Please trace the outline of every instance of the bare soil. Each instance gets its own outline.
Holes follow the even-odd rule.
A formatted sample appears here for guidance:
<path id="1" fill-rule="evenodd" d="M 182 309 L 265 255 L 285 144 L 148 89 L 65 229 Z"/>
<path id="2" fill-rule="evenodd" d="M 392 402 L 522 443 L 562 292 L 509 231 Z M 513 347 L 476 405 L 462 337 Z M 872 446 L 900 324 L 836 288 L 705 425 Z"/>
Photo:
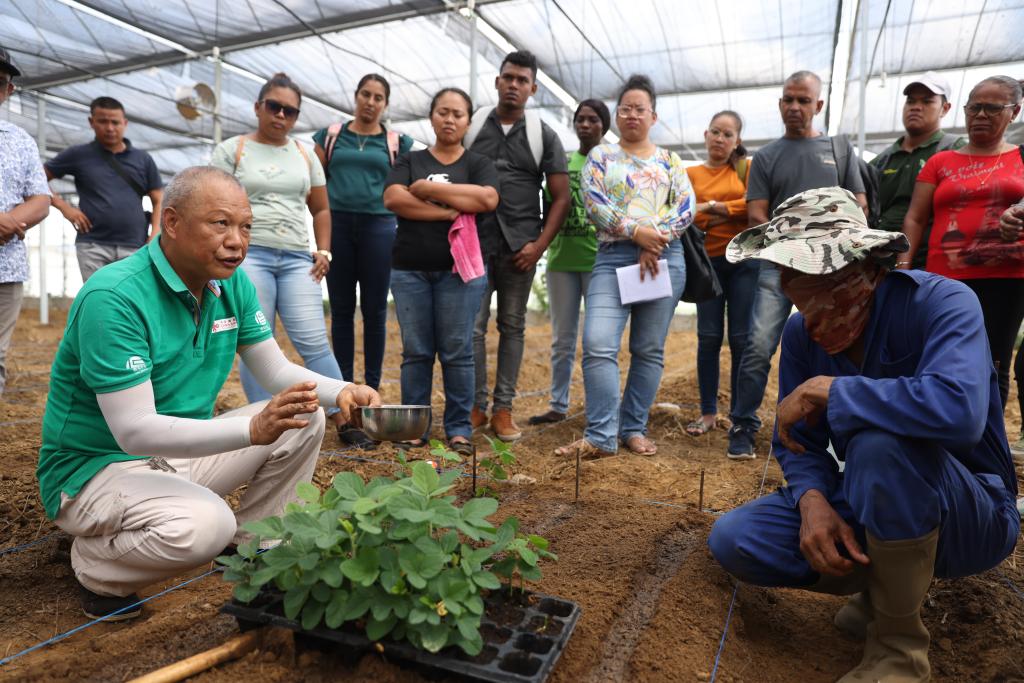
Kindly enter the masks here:
<path id="1" fill-rule="evenodd" d="M 534 484 L 496 486 L 502 505 L 497 516 L 518 515 L 524 529 L 549 537 L 561 561 L 546 566 L 538 590 L 578 602 L 583 615 L 552 677 L 553 681 L 709 681 L 728 621 L 716 681 L 833 681 L 859 660 L 861 645 L 838 634 L 830 621 L 842 599 L 734 584 L 709 555 L 705 542 L 716 512 L 731 509 L 783 483 L 777 462 L 765 459 L 769 446 L 763 429 L 756 461 L 737 463 L 725 459 L 726 435 L 721 428 L 697 439 L 686 435 L 683 427 L 698 414 L 694 334 L 671 332 L 666 351 L 666 370 L 657 401 L 678 404 L 682 410 L 659 409 L 651 417 L 651 434 L 660 448 L 655 457 L 638 457 L 627 453 L 583 463 L 579 500 L 574 499 L 575 465 L 557 460 L 551 451 L 579 436 L 583 429 L 581 380 L 573 386 L 571 420 L 544 428 L 525 426 L 527 416 L 547 410 L 550 329 L 542 325 L 530 327 L 515 413 L 526 435 L 514 448 L 518 471 L 537 480 Z M 140 619 L 121 624 L 99 623 L 0 667 L 0 680 L 125 681 L 219 644 L 238 633 L 234 621 L 217 611 L 230 596 L 230 587 L 215 573 L 149 601 Z M 1024 666 L 1019 657 L 1024 641 L 1024 572 L 1015 554 L 998 569 L 968 579 L 934 582 L 924 612 L 932 637 L 931 658 L 935 681 L 1024 681 Z M 56 532 L 41 509 L 34 473 L 50 363 L 62 333 L 62 313 L 48 327 L 39 325 L 35 313 L 23 313 L 9 358 L 10 376 L 0 411 L 0 552 Z M 79 609 L 66 541 L 55 535 L 32 547 L 0 555 L 0 659 L 89 622 Z M 352 669 L 334 655 L 297 650 L 289 634 L 272 632 L 258 651 L 194 678 L 205 683 L 235 681 L 421 681 L 422 677 L 375 656 L 366 656 Z M 392 473 L 392 466 L 328 454 L 340 448 L 335 435 L 327 434 L 315 482 L 325 487 L 336 472 L 351 470 L 366 476 Z M 392 322 L 382 394 L 387 402 L 399 400 L 400 341 Z M 244 397 L 234 374 L 217 402 L 220 409 L 242 405 Z M 209 570 L 205 567 L 142 592 L 149 597 Z M 379 461 L 393 461 L 390 446 L 356 455 Z M 1007 429 L 1015 435 L 1021 418 L 1012 398 Z M 435 378 L 434 405 L 440 410 L 444 399 L 439 375 Z M 698 510 L 700 472 L 704 472 L 704 511 Z M 728 377 L 728 350 L 722 349 L 722 378 Z M 771 384 L 764 406 L 774 406 L 776 386 Z M 474 438 L 482 453 L 488 448 L 481 432 Z M 471 495 L 468 479 L 460 485 L 460 496 Z M 727 387 L 720 392 L 720 406 L 728 406 Z M 762 418 L 770 425 L 772 412 L 764 408 Z"/>

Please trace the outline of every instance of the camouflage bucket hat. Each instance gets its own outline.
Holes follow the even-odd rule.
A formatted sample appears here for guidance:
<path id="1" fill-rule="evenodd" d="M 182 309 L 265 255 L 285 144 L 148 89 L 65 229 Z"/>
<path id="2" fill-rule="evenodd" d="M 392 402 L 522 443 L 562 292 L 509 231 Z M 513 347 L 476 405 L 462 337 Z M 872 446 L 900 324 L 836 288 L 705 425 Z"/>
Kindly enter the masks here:
<path id="1" fill-rule="evenodd" d="M 768 223 L 747 229 L 734 237 L 727 246 L 727 261 L 735 263 L 754 258 L 763 259 L 808 274 L 827 274 L 832 273 L 855 261 L 864 259 L 873 249 L 884 248 L 894 253 L 908 251 L 909 243 L 902 233 L 873 229 L 868 226 L 863 212 L 849 191 L 837 186 L 804 191 L 786 200 L 777 207 Z"/>

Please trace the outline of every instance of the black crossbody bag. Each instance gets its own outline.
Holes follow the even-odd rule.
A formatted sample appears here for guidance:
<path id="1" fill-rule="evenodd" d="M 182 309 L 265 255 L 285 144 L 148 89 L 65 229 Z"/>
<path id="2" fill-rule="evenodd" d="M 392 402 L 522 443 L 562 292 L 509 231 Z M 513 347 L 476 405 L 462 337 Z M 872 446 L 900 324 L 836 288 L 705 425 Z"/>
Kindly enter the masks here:
<path id="1" fill-rule="evenodd" d="M 146 196 L 146 192 L 134 179 L 130 177 L 127 171 L 121 163 L 117 160 L 115 155 L 107 149 L 100 146 L 101 154 L 104 160 L 118 176 L 122 178 L 135 192 L 141 199 Z M 144 211 L 144 215 L 146 220 L 146 225 L 150 225 L 152 214 L 150 211 Z"/>

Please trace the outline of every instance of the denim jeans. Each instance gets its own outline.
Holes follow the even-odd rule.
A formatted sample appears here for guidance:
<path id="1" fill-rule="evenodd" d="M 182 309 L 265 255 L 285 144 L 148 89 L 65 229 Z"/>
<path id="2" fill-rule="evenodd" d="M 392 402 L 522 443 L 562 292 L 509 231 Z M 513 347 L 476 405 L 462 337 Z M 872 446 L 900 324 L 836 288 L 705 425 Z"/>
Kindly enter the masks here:
<path id="1" fill-rule="evenodd" d="M 730 413 L 735 411 L 737 391 L 737 378 L 743 355 L 749 336 L 754 296 L 756 290 L 760 264 L 756 259 L 735 264 L 729 263 L 724 255 L 711 258 L 712 265 L 723 288 L 723 294 L 711 300 L 697 304 L 697 367 L 701 409 L 702 415 L 717 414 L 717 395 L 719 384 L 719 368 L 720 352 L 725 330 L 725 319 L 728 314 L 728 331 L 731 360 L 730 390 L 731 394 Z"/>
<path id="2" fill-rule="evenodd" d="M 657 393 L 664 366 L 664 346 L 670 323 L 685 285 L 685 267 L 680 240 L 673 240 L 662 253 L 668 262 L 673 296 L 622 306 L 615 268 L 637 264 L 640 249 L 629 241 L 601 242 L 587 292 L 583 342 L 583 370 L 585 389 L 587 425 L 584 436 L 594 446 L 609 452 L 617 451 L 617 438 L 624 441 L 633 436 L 646 434 L 648 413 Z M 630 321 L 630 366 L 621 402 L 619 397 L 620 383 L 618 356 L 626 321 Z"/>
<path id="3" fill-rule="evenodd" d="M 481 276 L 465 284 L 458 274 L 444 271 L 417 271 L 393 270 L 390 278 L 402 339 L 401 393 L 403 405 L 431 405 L 432 381 L 435 356 L 440 359 L 445 392 L 444 428 L 447 438 L 471 435 L 470 413 L 473 403 L 474 387 L 473 328 L 477 310 L 486 287 L 486 276 Z"/>
<path id="4" fill-rule="evenodd" d="M 779 344 L 784 326 L 790 315 L 792 304 L 781 289 L 779 268 L 770 262 L 762 261 L 754 297 L 750 334 L 737 375 L 731 417 L 733 424 L 756 430 L 762 425 L 756 413 L 763 399 L 771 366 L 771 360 Z"/>
<path id="5" fill-rule="evenodd" d="M 488 401 L 486 337 L 492 295 L 497 292 L 497 315 L 496 320 L 499 337 L 495 386 L 493 394 L 493 409 L 511 409 L 514 397 L 524 349 L 524 336 L 527 305 L 536 268 L 524 272 L 515 267 L 513 260 L 514 254 L 502 238 L 497 253 L 485 256 L 484 260 L 487 270 L 487 286 L 476 317 L 473 343 L 475 363 L 475 405 L 486 412 Z"/>
<path id="6" fill-rule="evenodd" d="M 391 253 L 396 231 L 395 216 L 332 211 L 332 264 L 326 278 L 331 308 L 331 330 L 335 358 L 346 381 L 355 381 L 354 368 L 356 290 L 357 282 L 359 289 L 359 303 L 363 324 L 364 370 L 365 383 L 375 389 L 379 389 L 386 341 L 387 304 L 391 270 Z"/>
<path id="7" fill-rule="evenodd" d="M 569 404 L 569 390 L 575 358 L 579 323 L 580 305 L 592 277 L 590 272 L 550 271 L 546 273 L 549 306 L 552 330 L 552 347 L 551 362 L 552 380 L 550 402 L 550 409 L 560 413 L 567 413 Z"/>
<path id="8" fill-rule="evenodd" d="M 274 249 L 251 245 L 242 267 L 255 286 L 262 311 L 274 330 L 275 316 L 279 315 L 289 338 L 309 370 L 333 379 L 341 379 L 341 373 L 328 342 L 323 310 L 322 289 L 310 273 L 313 263 L 309 252 Z M 244 391 L 250 403 L 268 399 L 272 395 L 261 387 L 244 363 L 240 361 L 240 376 Z M 328 416 L 338 412 L 337 408 L 326 409 Z"/>

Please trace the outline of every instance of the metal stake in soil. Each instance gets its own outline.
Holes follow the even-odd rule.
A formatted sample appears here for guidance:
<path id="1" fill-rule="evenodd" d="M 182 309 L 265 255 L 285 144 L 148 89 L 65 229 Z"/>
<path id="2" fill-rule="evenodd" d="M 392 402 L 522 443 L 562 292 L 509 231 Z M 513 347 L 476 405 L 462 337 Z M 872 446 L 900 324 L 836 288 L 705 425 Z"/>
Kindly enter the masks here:
<path id="1" fill-rule="evenodd" d="M 575 501 L 578 501 L 579 497 L 580 485 L 580 474 L 581 458 L 579 450 L 577 448 L 576 457 L 576 467 L 575 490 Z"/>
<path id="2" fill-rule="evenodd" d="M 704 490 L 705 470 L 702 468 L 700 472 L 699 498 L 698 509 L 700 512 L 704 512 L 704 507 L 703 503 L 704 497 Z"/>
<path id="3" fill-rule="evenodd" d="M 475 497 L 477 496 L 477 463 L 476 450 L 475 447 L 472 451 L 472 496 Z"/>

